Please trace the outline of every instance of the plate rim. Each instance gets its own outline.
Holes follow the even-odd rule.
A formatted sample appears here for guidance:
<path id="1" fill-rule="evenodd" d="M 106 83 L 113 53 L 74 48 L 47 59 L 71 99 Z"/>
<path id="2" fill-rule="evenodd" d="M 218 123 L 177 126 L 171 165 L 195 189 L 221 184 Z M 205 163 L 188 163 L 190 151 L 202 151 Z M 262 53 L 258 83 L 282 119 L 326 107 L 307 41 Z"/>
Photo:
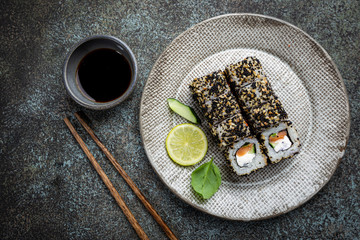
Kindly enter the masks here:
<path id="1" fill-rule="evenodd" d="M 143 110 L 143 104 L 145 97 L 145 91 L 149 84 L 149 77 L 154 74 L 155 68 L 158 64 L 164 55 L 175 42 L 188 32 L 200 25 L 220 18 L 224 18 L 234 16 L 248 16 L 269 19 L 291 27 L 303 34 L 319 48 L 327 59 L 329 60 L 335 71 L 340 81 L 346 100 L 348 112 L 347 110 L 346 137 L 344 149 L 339 149 L 345 152 L 349 139 L 351 122 L 349 98 L 345 84 L 336 64 L 327 52 L 314 38 L 298 27 L 281 19 L 266 15 L 249 13 L 232 13 L 215 16 L 202 21 L 188 28 L 171 41 L 159 56 L 155 62 L 145 82 L 140 102 L 139 121 L 139 125 L 142 145 L 152 168 L 160 179 L 173 194 L 180 199 L 191 206 L 207 214 L 223 219 L 237 221 L 244 221 L 244 222 L 270 219 L 287 213 L 303 205 L 315 196 L 329 182 L 339 165 L 343 157 L 339 158 L 335 166 L 328 175 L 328 177 L 319 188 L 296 205 L 278 213 L 269 215 L 268 216 L 250 219 L 235 217 L 231 217 L 213 213 L 197 205 L 177 192 L 174 188 L 166 183 L 161 173 L 155 168 L 153 161 L 150 157 L 150 154 L 145 146 L 144 139 L 143 122 L 142 118 Z"/>

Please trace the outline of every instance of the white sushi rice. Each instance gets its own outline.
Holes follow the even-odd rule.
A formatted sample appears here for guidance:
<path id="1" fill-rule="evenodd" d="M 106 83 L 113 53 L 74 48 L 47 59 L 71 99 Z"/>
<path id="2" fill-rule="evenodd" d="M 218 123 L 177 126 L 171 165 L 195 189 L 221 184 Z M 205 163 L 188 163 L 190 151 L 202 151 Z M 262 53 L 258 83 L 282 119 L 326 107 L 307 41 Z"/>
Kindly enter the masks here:
<path id="1" fill-rule="evenodd" d="M 234 145 L 225 152 L 227 158 L 230 162 L 230 164 L 236 173 L 236 174 L 241 175 L 249 174 L 251 172 L 258 169 L 262 168 L 267 165 L 266 158 L 266 156 L 262 153 L 258 140 L 254 138 L 245 138 L 233 144 Z M 239 165 L 237 160 L 236 153 L 240 147 L 241 147 L 246 143 L 251 143 L 255 145 L 255 157 L 251 159 L 251 161 L 247 163 L 243 164 L 240 164 L 244 166 Z"/>
<path id="2" fill-rule="evenodd" d="M 299 151 L 300 143 L 298 134 L 294 127 L 293 127 L 291 123 L 287 122 L 281 122 L 277 127 L 271 128 L 266 129 L 265 131 L 261 133 L 261 139 L 263 143 L 267 150 L 267 154 L 269 158 L 269 159 L 272 163 L 276 163 L 283 159 L 287 158 L 292 156 Z M 276 145 L 277 148 L 275 150 L 269 143 L 269 138 L 271 134 L 281 132 L 279 131 L 285 130 L 287 131 L 287 135 L 290 141 L 280 145 L 280 146 Z M 289 148 L 289 143 L 292 143 L 290 147 Z"/>

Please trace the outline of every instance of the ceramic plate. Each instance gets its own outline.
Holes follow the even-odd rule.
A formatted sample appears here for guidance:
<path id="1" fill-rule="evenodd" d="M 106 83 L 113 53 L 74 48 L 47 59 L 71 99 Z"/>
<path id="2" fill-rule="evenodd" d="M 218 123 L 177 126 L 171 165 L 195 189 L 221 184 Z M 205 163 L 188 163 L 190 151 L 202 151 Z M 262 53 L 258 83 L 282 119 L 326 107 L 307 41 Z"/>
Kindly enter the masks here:
<path id="1" fill-rule="evenodd" d="M 341 77 L 334 63 L 324 49 L 308 35 L 298 28 L 281 20 L 265 16 L 250 14 L 230 14 L 209 19 L 194 26 L 180 35 L 169 45 L 156 62 L 149 76 L 142 96 L 140 114 L 140 127 L 145 151 L 153 168 L 165 184 L 178 196 L 189 204 L 200 210 L 222 218 L 247 221 L 268 218 L 285 213 L 301 205 L 317 193 L 330 179 L 344 153 L 349 133 L 349 108 L 347 94 Z M 204 118 L 200 127 L 205 131 L 209 142 L 208 153 L 202 162 L 190 167 L 182 167 L 176 164 L 168 157 L 165 147 L 165 138 L 173 127 L 186 121 L 168 109 L 166 98 L 175 98 L 188 105 L 192 106 L 201 118 L 201 112 L 192 98 L 188 87 L 192 79 L 208 74 L 219 69 L 223 69 L 229 64 L 237 62 L 249 56 L 256 56 L 260 61 L 275 92 L 279 97 L 299 134 L 302 146 L 299 154 L 294 157 L 266 167 L 247 176 L 237 176 L 230 168 L 211 135 Z M 203 163 L 209 161 L 212 156 L 222 175 L 222 183 L 217 193 L 209 200 L 203 200 L 191 189 L 191 172 Z"/>

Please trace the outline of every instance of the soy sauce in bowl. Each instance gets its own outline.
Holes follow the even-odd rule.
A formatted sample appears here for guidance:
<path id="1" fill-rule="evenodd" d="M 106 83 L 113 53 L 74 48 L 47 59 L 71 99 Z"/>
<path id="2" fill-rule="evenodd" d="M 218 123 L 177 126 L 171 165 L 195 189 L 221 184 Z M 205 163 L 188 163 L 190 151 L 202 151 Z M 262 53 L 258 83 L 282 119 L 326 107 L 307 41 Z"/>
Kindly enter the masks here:
<path id="1" fill-rule="evenodd" d="M 83 94 L 93 101 L 98 102 L 109 102 L 123 95 L 129 87 L 132 75 L 130 64 L 124 56 L 115 50 L 107 48 L 101 48 L 93 51 L 84 56 L 77 67 L 76 78 L 80 88 L 82 90 Z"/>

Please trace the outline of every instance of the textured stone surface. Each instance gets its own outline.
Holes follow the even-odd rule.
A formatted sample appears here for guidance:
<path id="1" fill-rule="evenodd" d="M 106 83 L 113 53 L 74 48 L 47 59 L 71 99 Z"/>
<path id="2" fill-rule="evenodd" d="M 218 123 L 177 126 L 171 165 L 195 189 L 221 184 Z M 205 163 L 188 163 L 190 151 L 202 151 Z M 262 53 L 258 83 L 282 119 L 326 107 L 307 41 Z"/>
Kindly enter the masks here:
<path id="1" fill-rule="evenodd" d="M 1 218 L 0 239 L 136 239 L 136 234 L 62 121 L 63 117 L 82 109 L 91 120 L 90 124 L 127 172 L 178 237 L 182 239 L 230 239 L 286 237 L 291 238 L 337 238 L 350 239 L 359 238 L 360 196 L 359 130 L 360 126 L 359 66 L 360 62 L 360 5 L 358 1 L 203 1 L 131 1 L 45 1 L 36 0 L 32 1 L 0 1 L 0 8 L 0 115 L 0 150 L 1 166 L 0 185 L 1 199 L 0 204 Z M 225 221 L 198 211 L 184 203 L 169 191 L 153 171 L 142 148 L 138 120 L 140 97 L 147 77 L 155 61 L 170 42 L 183 31 L 202 20 L 219 15 L 234 12 L 249 12 L 274 16 L 298 26 L 318 41 L 328 52 L 338 66 L 348 90 L 352 121 L 349 141 L 344 158 L 329 183 L 310 201 L 291 212 L 273 219 L 254 222 Z M 134 92 L 128 100 L 113 109 L 99 112 L 84 109 L 75 104 L 66 94 L 62 81 L 62 65 L 67 52 L 78 40 L 94 34 L 106 34 L 115 36 L 125 41 L 132 49 L 139 63 L 139 81 Z M 151 239 L 166 239 L 165 235 L 157 224 L 79 125 L 75 124 L 77 129 L 144 229 Z"/>

